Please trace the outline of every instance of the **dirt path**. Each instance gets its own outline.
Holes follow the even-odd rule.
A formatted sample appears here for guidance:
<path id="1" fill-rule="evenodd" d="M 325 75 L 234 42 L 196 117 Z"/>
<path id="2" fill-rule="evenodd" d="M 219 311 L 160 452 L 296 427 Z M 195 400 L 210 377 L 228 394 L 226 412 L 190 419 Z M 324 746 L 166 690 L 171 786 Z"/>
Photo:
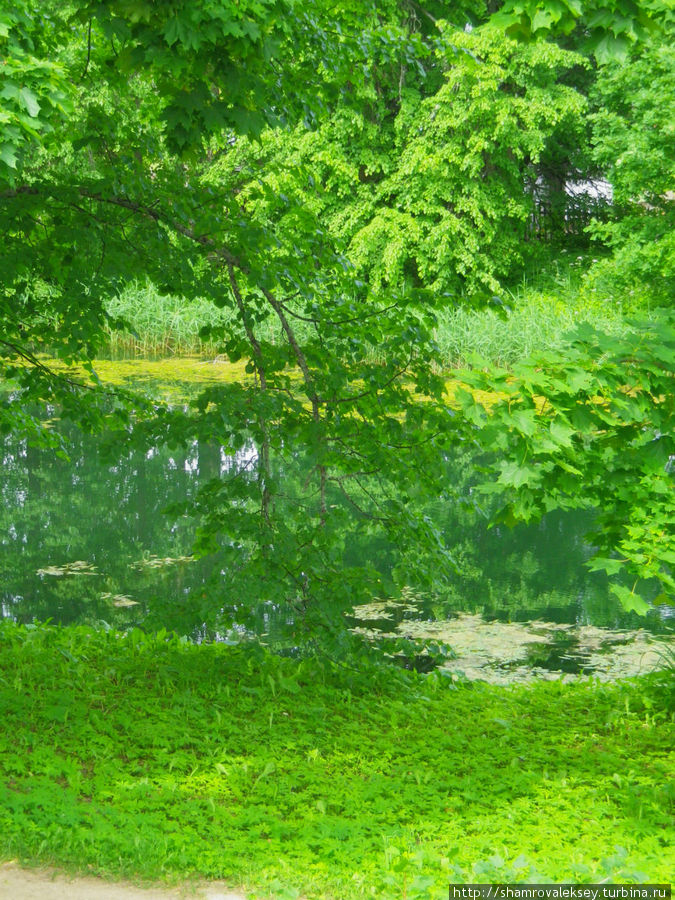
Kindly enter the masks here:
<path id="1" fill-rule="evenodd" d="M 23 869 L 12 863 L 0 864 L 0 900 L 246 900 L 242 894 L 234 893 L 220 883 L 187 884 L 179 888 L 140 887 L 127 883 L 109 882 L 95 877 L 72 877 L 51 869 Z"/>

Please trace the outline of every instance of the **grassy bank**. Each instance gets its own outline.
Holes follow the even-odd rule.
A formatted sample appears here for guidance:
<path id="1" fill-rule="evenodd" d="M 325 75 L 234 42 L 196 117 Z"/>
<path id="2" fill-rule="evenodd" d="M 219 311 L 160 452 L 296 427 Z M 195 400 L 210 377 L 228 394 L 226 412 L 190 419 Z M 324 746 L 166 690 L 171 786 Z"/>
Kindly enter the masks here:
<path id="1" fill-rule="evenodd" d="M 494 364 L 508 365 L 539 349 L 554 349 L 564 344 L 566 334 L 577 324 L 585 320 L 600 328 L 616 332 L 625 328 L 623 314 L 633 311 L 612 294 L 600 292 L 587 281 L 585 270 L 590 260 L 563 257 L 562 261 L 503 292 L 499 311 L 494 308 L 474 310 L 458 301 L 457 307 L 440 314 L 436 336 L 447 365 L 463 365 L 477 355 Z M 109 349 L 113 355 L 159 356 L 197 354 L 216 356 L 220 351 L 218 343 L 200 340 L 200 330 L 206 326 L 229 326 L 234 314 L 229 310 L 220 310 L 207 301 L 184 302 L 179 298 L 161 295 L 153 286 L 132 285 L 122 294 L 107 303 L 108 314 L 127 321 L 131 331 L 108 331 Z M 257 325 L 258 338 L 276 342 L 283 340 L 279 324 L 271 318 Z M 299 335 L 311 328 L 303 322 L 294 322 Z"/>
<path id="2" fill-rule="evenodd" d="M 447 365 L 464 366 L 477 356 L 494 365 L 509 366 L 538 351 L 560 349 L 567 343 L 567 336 L 579 323 L 586 322 L 601 330 L 613 333 L 620 333 L 627 330 L 623 306 L 607 297 L 600 297 L 586 291 L 582 272 L 566 269 L 558 274 L 552 273 L 516 286 L 503 297 L 501 311 L 490 308 L 479 310 L 460 307 L 440 314 L 437 332 L 437 340 Z"/>
<path id="3" fill-rule="evenodd" d="M 0 705 L 3 723 L 0 752 L 0 854 L 117 876 L 148 877 L 215 876 L 274 897 L 361 897 L 432 898 L 446 896 L 448 881 L 668 881 L 672 874 L 673 727 L 664 686 L 653 679 L 620 686 L 540 684 L 530 688 L 502 689 L 482 685 L 458 686 L 402 672 L 275 658 L 258 649 L 189 645 L 167 637 L 94 632 L 86 629 L 24 628 L 0 625 Z"/>

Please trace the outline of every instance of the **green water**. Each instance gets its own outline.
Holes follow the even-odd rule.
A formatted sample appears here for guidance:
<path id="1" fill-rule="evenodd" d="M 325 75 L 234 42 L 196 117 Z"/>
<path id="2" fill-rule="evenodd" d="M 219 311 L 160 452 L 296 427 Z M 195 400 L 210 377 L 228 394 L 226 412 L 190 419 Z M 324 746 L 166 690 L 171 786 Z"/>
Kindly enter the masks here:
<path id="1" fill-rule="evenodd" d="M 70 459 L 59 458 L 53 451 L 35 448 L 9 435 L 1 440 L 3 468 L 0 534 L 0 599 L 3 615 L 25 622 L 50 619 L 57 623 L 107 624 L 113 627 L 169 628 L 190 636 L 242 634 L 245 629 L 292 641 L 293 616 L 263 598 L 250 610 L 243 610 L 236 597 L 227 596 L 224 562 L 216 555 L 189 561 L 195 526 L 189 517 L 170 518 L 162 512 L 171 504 L 194 497 L 200 485 L 238 468 L 254 478 L 256 457 L 253 447 L 227 457 L 217 445 L 196 441 L 180 452 L 159 446 L 144 450 L 124 448 L 115 459 L 102 460 L 99 439 L 64 426 L 62 430 Z M 457 481 L 457 502 L 434 504 L 429 512 L 443 532 L 459 568 L 451 585 L 439 595 L 418 597 L 416 611 L 405 613 L 409 619 L 443 620 L 459 612 L 482 615 L 487 621 L 524 622 L 535 620 L 610 628 L 645 628 L 654 632 L 671 631 L 667 608 L 644 619 L 624 613 L 608 591 L 606 579 L 583 566 L 591 550 L 582 538 L 591 521 L 587 513 L 550 514 L 539 524 L 510 530 L 499 526 L 489 530 L 483 514 L 474 506 L 470 471 L 466 458 L 448 461 L 448 478 Z M 367 560 L 381 569 L 385 580 L 394 560 L 393 549 L 376 538 L 345 551 L 345 564 Z M 409 586 L 415 590 L 415 572 L 410 571 Z"/>

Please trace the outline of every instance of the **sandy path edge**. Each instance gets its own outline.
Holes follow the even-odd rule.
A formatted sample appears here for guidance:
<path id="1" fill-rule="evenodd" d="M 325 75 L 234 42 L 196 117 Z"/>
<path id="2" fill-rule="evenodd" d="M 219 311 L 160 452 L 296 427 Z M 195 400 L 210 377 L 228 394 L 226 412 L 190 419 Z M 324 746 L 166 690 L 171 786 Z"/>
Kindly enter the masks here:
<path id="1" fill-rule="evenodd" d="M 0 900 L 247 900 L 243 894 L 233 892 L 220 882 L 204 883 L 188 883 L 179 887 L 141 887 L 125 882 L 109 882 L 99 878 L 87 876 L 71 876 L 51 868 L 31 869 L 22 868 L 13 862 L 0 863 Z"/>

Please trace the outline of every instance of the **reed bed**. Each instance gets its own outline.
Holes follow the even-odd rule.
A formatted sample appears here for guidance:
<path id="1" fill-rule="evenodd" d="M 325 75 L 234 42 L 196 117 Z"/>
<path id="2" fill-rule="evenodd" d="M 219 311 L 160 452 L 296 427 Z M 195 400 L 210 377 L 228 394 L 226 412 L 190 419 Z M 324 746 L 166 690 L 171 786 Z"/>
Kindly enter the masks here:
<path id="1" fill-rule="evenodd" d="M 450 367 L 466 365 L 477 357 L 489 364 L 507 366 L 540 349 L 553 349 L 564 346 L 573 327 L 584 321 L 603 329 L 618 333 L 627 329 L 622 308 L 611 298 L 597 298 L 584 289 L 583 274 L 568 266 L 529 283 L 523 282 L 514 289 L 505 291 L 499 308 L 471 309 L 460 305 L 440 312 L 435 336 L 445 364 Z M 122 320 L 128 325 L 124 329 L 108 327 L 108 352 L 115 357 L 164 357 L 190 355 L 217 356 L 223 352 L 223 340 L 201 339 L 200 332 L 206 326 L 220 328 L 226 336 L 236 327 L 232 310 L 216 308 L 209 300 L 198 299 L 191 301 L 161 294 L 151 285 L 135 285 L 107 303 L 107 311 L 112 318 Z M 257 326 L 259 338 L 275 343 L 284 340 L 280 326 L 271 318 Z M 296 323 L 301 339 L 309 327 L 303 323 Z"/>

